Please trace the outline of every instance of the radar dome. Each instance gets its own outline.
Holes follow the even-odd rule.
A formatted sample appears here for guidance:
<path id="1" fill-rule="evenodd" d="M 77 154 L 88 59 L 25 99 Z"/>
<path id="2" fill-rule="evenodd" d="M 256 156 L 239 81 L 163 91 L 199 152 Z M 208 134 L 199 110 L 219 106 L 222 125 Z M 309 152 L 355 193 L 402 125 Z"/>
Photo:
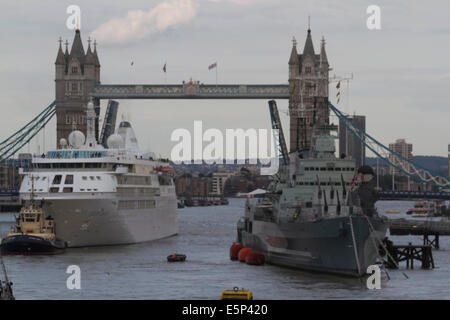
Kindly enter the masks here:
<path id="1" fill-rule="evenodd" d="M 60 146 L 63 148 L 65 148 L 67 145 L 67 140 L 65 138 L 61 138 L 59 142 Z"/>
<path id="2" fill-rule="evenodd" d="M 69 134 L 68 140 L 69 138 L 69 143 L 72 147 L 77 149 L 84 145 L 85 141 L 85 136 L 81 131 L 77 130 L 74 131 Z"/>
<path id="3" fill-rule="evenodd" d="M 123 148 L 123 147 L 124 142 L 122 136 L 118 134 L 113 134 L 109 136 L 107 140 L 107 144 L 108 148 L 112 149 L 116 149 Z"/>

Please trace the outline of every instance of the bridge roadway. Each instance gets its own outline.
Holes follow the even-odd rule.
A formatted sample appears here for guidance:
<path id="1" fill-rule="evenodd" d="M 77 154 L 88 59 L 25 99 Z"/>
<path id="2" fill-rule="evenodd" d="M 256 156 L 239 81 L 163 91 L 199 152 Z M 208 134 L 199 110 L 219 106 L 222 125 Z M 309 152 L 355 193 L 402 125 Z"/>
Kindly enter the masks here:
<path id="1" fill-rule="evenodd" d="M 381 191 L 379 194 L 381 200 L 412 200 L 429 199 L 450 200 L 450 192 L 431 192 L 409 191 L 394 191 L 388 190 L 390 191 Z"/>
<path id="2" fill-rule="evenodd" d="M 171 84 L 163 85 L 159 84 L 151 85 L 147 84 L 137 85 L 113 85 L 103 84 L 95 86 L 94 90 L 91 96 L 98 99 L 289 99 L 290 94 L 288 84 L 279 84 L 275 85 L 269 84 L 262 84 L 258 85 L 252 84 L 217 84 L 202 84 L 198 82 L 189 81 L 181 84 Z"/>

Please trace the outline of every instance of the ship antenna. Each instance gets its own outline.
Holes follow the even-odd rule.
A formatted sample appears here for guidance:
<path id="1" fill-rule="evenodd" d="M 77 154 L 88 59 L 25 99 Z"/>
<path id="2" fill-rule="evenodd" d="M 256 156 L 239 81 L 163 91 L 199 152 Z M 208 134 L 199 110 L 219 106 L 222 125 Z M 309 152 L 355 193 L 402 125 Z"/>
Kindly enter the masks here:
<path id="1" fill-rule="evenodd" d="M 343 201 L 345 202 L 347 192 L 346 191 L 345 182 L 342 174 L 341 173 L 341 178 L 343 189 Z"/>
<path id="2" fill-rule="evenodd" d="M 318 191 L 318 199 L 321 199 L 322 193 L 321 189 L 320 184 L 319 176 L 317 175 L 316 174 L 317 179 Z"/>
<path id="3" fill-rule="evenodd" d="M 339 192 L 336 192 L 337 198 L 337 205 L 336 212 L 337 210 L 337 215 L 340 215 L 341 211 L 341 205 L 339 196 Z"/>

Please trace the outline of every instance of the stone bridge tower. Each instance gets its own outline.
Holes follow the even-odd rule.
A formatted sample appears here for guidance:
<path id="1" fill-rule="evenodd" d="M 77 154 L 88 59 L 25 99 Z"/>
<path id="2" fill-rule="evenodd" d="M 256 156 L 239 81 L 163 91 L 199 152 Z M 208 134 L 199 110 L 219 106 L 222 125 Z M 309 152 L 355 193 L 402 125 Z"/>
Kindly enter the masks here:
<path id="1" fill-rule="evenodd" d="M 290 96 L 289 103 L 290 125 L 290 152 L 297 151 L 305 151 L 310 149 L 310 144 L 312 128 L 314 122 L 329 123 L 328 92 L 328 85 L 329 65 L 325 49 L 325 40 L 322 38 L 320 54 L 315 54 L 310 28 L 308 27 L 306 40 L 302 54 L 297 54 L 296 39 L 293 40 L 293 45 L 289 62 L 289 84 Z"/>
<path id="2" fill-rule="evenodd" d="M 85 53 L 79 30 L 77 28 L 70 52 L 68 50 L 68 42 L 65 43 L 65 53 L 62 49 L 62 39 L 59 40 L 60 44 L 55 64 L 55 90 L 56 112 L 57 122 L 56 126 L 57 132 L 57 145 L 59 148 L 59 144 L 61 137 L 67 139 L 70 132 L 76 129 L 86 133 L 86 116 L 87 104 L 95 86 L 100 83 L 100 65 L 96 48 L 96 43 L 94 40 L 94 50 L 91 49 L 91 41 L 89 38 L 87 52 Z M 98 139 L 98 118 L 100 110 L 99 102 L 97 99 L 94 103 L 96 115 L 95 130 Z"/>

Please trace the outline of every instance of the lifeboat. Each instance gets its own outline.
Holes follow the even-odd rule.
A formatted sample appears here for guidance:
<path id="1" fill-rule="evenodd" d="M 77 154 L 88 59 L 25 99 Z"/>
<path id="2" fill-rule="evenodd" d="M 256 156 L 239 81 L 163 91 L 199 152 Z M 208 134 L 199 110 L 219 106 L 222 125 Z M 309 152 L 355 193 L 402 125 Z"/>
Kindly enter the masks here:
<path id="1" fill-rule="evenodd" d="M 238 258 L 240 262 L 245 262 L 246 256 L 247 256 L 249 252 L 253 251 L 253 249 L 251 248 L 243 248 L 239 251 Z"/>
<path id="2" fill-rule="evenodd" d="M 178 254 L 174 253 L 173 254 L 168 256 L 167 258 L 168 262 L 182 262 L 186 260 L 186 255 L 182 254 Z"/>

